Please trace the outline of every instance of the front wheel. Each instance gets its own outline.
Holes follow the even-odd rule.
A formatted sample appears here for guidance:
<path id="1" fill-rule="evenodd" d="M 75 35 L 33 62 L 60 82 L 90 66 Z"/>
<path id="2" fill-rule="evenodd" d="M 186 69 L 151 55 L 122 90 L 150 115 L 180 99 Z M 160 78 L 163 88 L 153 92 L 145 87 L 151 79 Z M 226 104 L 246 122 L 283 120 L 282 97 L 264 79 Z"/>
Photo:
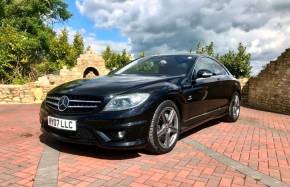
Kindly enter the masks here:
<path id="1" fill-rule="evenodd" d="M 228 110 L 228 112 L 226 116 L 224 118 L 226 121 L 233 122 L 237 121 L 239 117 L 240 113 L 240 96 L 236 91 L 232 96 Z"/>
<path id="2" fill-rule="evenodd" d="M 180 117 L 178 109 L 174 102 L 170 101 L 171 100 L 166 100 L 159 105 L 154 113 L 150 126 L 150 127 L 148 135 L 148 150 L 156 154 L 163 154 L 168 152 L 172 150 L 176 144 L 176 143 L 178 139 L 180 128 Z"/>

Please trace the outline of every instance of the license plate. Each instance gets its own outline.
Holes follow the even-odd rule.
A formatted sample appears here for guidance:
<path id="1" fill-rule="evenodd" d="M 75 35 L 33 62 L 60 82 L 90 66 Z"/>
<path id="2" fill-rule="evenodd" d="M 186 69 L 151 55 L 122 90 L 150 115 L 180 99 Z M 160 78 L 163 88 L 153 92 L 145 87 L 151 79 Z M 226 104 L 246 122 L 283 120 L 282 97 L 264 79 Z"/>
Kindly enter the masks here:
<path id="1" fill-rule="evenodd" d="M 48 117 L 48 125 L 55 128 L 60 129 L 74 131 L 76 131 L 76 121 L 74 120 L 70 120 L 57 118 L 49 116 Z"/>

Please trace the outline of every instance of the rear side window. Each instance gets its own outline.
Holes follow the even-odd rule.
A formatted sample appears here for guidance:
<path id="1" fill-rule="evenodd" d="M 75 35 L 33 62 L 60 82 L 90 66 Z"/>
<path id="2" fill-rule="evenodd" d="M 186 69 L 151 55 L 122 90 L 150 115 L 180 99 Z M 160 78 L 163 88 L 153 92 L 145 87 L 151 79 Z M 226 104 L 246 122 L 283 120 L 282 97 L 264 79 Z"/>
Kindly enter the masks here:
<path id="1" fill-rule="evenodd" d="M 210 71 L 216 75 L 226 75 L 228 74 L 226 70 L 225 70 L 223 66 L 222 66 L 214 60 L 213 60 L 209 58 L 203 57 L 201 58 L 196 62 L 195 67 L 195 73 L 196 73 L 200 70 L 205 69 Z"/>

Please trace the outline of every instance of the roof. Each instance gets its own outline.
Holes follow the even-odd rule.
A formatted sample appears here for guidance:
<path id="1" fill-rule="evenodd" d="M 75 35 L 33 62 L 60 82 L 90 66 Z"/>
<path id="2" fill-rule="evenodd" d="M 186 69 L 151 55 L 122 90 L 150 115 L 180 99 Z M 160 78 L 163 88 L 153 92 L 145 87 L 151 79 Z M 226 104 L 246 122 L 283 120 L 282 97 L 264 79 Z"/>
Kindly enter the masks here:
<path id="1" fill-rule="evenodd" d="M 166 56 L 185 56 L 200 57 L 206 57 L 214 59 L 216 58 L 207 55 L 199 54 L 195 54 L 181 53 L 174 53 L 176 54 L 172 53 L 165 54 L 167 53 L 163 54 L 159 54 L 144 56 L 147 57 L 151 57 Z"/>

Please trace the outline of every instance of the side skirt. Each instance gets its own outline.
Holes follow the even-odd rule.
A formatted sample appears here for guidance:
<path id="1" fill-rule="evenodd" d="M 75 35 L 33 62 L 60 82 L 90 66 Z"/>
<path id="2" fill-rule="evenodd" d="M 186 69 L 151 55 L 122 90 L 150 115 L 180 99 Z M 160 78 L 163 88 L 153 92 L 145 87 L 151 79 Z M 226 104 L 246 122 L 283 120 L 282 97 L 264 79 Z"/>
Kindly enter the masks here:
<path id="1" fill-rule="evenodd" d="M 197 116 L 195 116 L 185 121 L 184 122 L 182 126 L 184 127 L 181 129 L 181 133 L 183 133 L 209 121 L 220 118 L 227 114 L 228 105 L 223 107 L 219 108 L 202 114 Z"/>

